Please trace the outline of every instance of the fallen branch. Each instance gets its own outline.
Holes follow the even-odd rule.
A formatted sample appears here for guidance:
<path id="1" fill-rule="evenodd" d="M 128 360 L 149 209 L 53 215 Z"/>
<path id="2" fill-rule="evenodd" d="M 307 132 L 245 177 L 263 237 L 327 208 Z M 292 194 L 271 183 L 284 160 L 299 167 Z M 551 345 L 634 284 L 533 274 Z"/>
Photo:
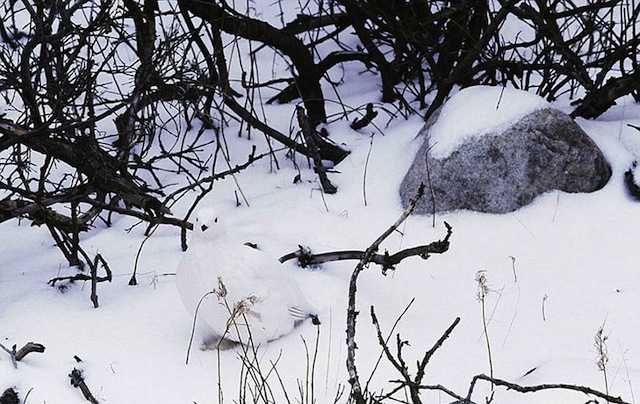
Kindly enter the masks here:
<path id="1" fill-rule="evenodd" d="M 45 350 L 45 346 L 41 344 L 32 342 L 27 342 L 23 347 L 18 350 L 16 345 L 14 344 L 11 350 L 0 344 L 0 348 L 1 348 L 10 355 L 13 366 L 17 369 L 17 362 L 21 361 L 25 357 L 30 353 L 33 352 L 43 353 Z"/>
<path id="2" fill-rule="evenodd" d="M 590 90 L 585 97 L 577 102 L 578 105 L 574 111 L 570 114 L 572 118 L 581 117 L 588 119 L 596 118 L 605 112 L 612 106 L 616 104 L 616 100 L 623 96 L 634 92 L 640 90 L 640 69 L 633 73 L 620 77 L 610 79 L 601 87 Z"/>
<path id="3" fill-rule="evenodd" d="M 19 404 L 19 401 L 18 394 L 13 388 L 9 388 L 4 391 L 0 397 L 0 404 Z"/>
<path id="4" fill-rule="evenodd" d="M 513 390 L 521 393 L 538 392 L 544 390 L 557 389 L 575 391 L 605 399 L 607 403 L 624 404 L 630 404 L 629 402 L 625 401 L 620 397 L 614 397 L 589 387 L 570 384 L 545 384 L 529 386 L 524 386 L 506 381 L 501 379 L 490 377 L 483 374 L 474 376 L 472 380 L 468 394 L 464 399 L 454 402 L 457 403 L 472 403 L 471 398 L 475 385 L 478 380 L 488 381 L 497 386 L 501 386 L 505 387 L 509 390 Z"/>
<path id="5" fill-rule="evenodd" d="M 368 262 L 382 266 L 383 275 L 390 269 L 395 269 L 396 265 L 406 258 L 414 256 L 418 256 L 424 259 L 428 259 L 431 254 L 441 254 L 447 251 L 450 245 L 449 240 L 452 233 L 452 227 L 446 222 L 444 223 L 447 230 L 447 234 L 444 239 L 433 242 L 427 245 L 418 246 L 402 250 L 394 254 L 390 255 L 386 252 L 383 254 L 373 254 L 368 258 Z M 304 268 L 310 265 L 318 265 L 329 262 L 347 260 L 363 260 L 367 255 L 367 251 L 351 250 L 335 251 L 316 254 L 311 253 L 311 249 L 299 245 L 299 250 L 294 252 L 289 253 L 279 258 L 282 263 L 293 259 L 297 259 L 300 266 Z"/>
<path id="6" fill-rule="evenodd" d="M 83 375 L 83 371 L 75 367 L 69 375 L 70 380 L 70 384 L 75 388 L 79 388 L 86 400 L 94 404 L 99 404 L 99 401 L 95 398 L 86 384 Z M 81 359 L 75 356 L 76 362 L 82 362 Z"/>
<path id="7" fill-rule="evenodd" d="M 104 281 L 112 282 L 112 273 L 105 259 L 98 252 L 92 262 L 87 255 L 82 251 L 84 257 L 90 268 L 90 274 L 79 273 L 72 276 L 54 278 L 48 281 L 49 285 L 53 286 L 60 281 L 68 281 L 72 283 L 76 281 L 91 281 L 91 294 L 90 298 L 95 308 L 98 308 L 97 284 Z M 100 265 L 104 268 L 106 275 L 104 276 L 97 276 L 98 266 Z"/>
<path id="8" fill-rule="evenodd" d="M 32 342 L 28 342 L 28 343 L 18 350 L 15 355 L 15 359 L 16 361 L 20 361 L 30 353 L 33 352 L 43 353 L 45 350 L 45 346 L 41 344 Z"/>
<path id="9" fill-rule="evenodd" d="M 94 282 L 94 277 L 83 273 L 81 273 L 71 276 L 61 277 L 57 277 L 50 280 L 47 283 L 52 286 L 55 286 L 56 283 L 60 281 L 68 281 L 72 283 L 76 281 L 90 281 Z M 95 277 L 95 282 L 99 282 L 110 281 L 112 280 L 112 276 L 110 271 L 108 271 L 106 276 L 102 277 Z"/>
<path id="10" fill-rule="evenodd" d="M 94 404 L 99 404 L 99 403 L 92 394 L 86 384 L 82 375 L 82 371 L 76 368 L 69 374 L 70 380 L 70 384 L 74 387 L 80 389 L 82 393 L 86 400 Z"/>
<path id="11" fill-rule="evenodd" d="M 370 124 L 374 118 L 378 115 L 378 111 L 374 111 L 372 103 L 368 103 L 366 107 L 366 114 L 361 118 L 357 118 L 351 123 L 350 127 L 354 130 L 358 130 L 363 128 Z"/>

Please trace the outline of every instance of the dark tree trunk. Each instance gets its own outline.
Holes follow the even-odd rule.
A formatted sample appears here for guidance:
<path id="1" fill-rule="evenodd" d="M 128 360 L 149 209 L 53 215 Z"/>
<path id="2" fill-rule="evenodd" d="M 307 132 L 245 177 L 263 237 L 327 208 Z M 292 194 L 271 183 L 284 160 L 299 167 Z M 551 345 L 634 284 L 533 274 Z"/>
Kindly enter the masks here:
<path id="1" fill-rule="evenodd" d="M 258 41 L 276 49 L 289 57 L 296 71 L 294 78 L 303 100 L 309 119 L 314 126 L 327 120 L 324 105 L 324 98 L 320 83 L 322 72 L 314 61 L 313 56 L 305 44 L 295 36 L 259 20 L 237 14 L 232 14 L 213 0 L 180 0 L 180 6 L 202 19 L 209 22 L 224 32 L 250 40 Z"/>

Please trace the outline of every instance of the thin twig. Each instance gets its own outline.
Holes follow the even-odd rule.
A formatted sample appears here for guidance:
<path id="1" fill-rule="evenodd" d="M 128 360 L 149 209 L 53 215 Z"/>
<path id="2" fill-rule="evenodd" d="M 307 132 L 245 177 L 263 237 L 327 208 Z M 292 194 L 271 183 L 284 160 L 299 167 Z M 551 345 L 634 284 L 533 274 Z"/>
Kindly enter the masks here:
<path id="1" fill-rule="evenodd" d="M 417 202 L 422 196 L 424 192 L 424 185 L 421 185 L 415 198 L 410 201 L 409 207 L 405 210 L 391 227 L 390 227 L 371 244 L 367 249 L 363 257 L 356 266 L 351 276 L 349 286 L 347 317 L 347 369 L 349 376 L 349 382 L 352 387 L 351 396 L 354 400 L 356 404 L 365 404 L 366 402 L 357 372 L 355 357 L 356 344 L 355 340 L 356 330 L 356 318 L 358 314 L 356 307 L 357 279 L 359 275 L 368 265 L 381 243 L 401 225 L 414 210 Z"/>
<path id="2" fill-rule="evenodd" d="M 5 347 L 4 345 L 0 344 L 0 348 L 1 348 L 10 355 L 11 360 L 14 368 L 17 369 L 16 352 L 16 346 L 15 344 L 13 345 L 11 350 Z"/>
<path id="3" fill-rule="evenodd" d="M 131 286 L 137 285 L 137 272 L 139 260 L 144 246 L 145 244 L 151 237 L 159 227 L 159 224 L 155 224 L 149 233 L 145 237 L 141 243 L 136 254 L 133 272 L 128 284 Z"/>
<path id="4" fill-rule="evenodd" d="M 364 206 L 368 206 L 367 205 L 366 182 L 369 162 L 370 157 L 373 145 L 373 141 L 374 137 L 372 134 L 370 137 L 370 142 L 365 161 L 364 168 L 362 187 L 363 194 L 363 198 Z"/>
<path id="5" fill-rule="evenodd" d="M 409 303 L 396 319 L 389 332 L 386 338 L 381 340 L 385 345 L 387 344 L 400 321 L 408 311 L 416 299 L 413 297 Z M 382 350 L 373 368 L 365 386 L 365 391 L 368 390 L 368 387 L 382 359 L 385 354 L 384 346 L 383 344 Z M 379 326 L 376 316 L 375 318 L 374 308 L 375 307 L 371 306 L 371 313 L 372 321 L 377 330 L 379 331 Z M 379 332 L 378 336 L 380 342 L 381 333 Z"/>
<path id="6" fill-rule="evenodd" d="M 589 387 L 570 384 L 556 383 L 558 384 L 545 384 L 529 386 L 524 386 L 501 379 L 481 374 L 475 376 L 472 380 L 470 390 L 466 398 L 457 402 L 462 403 L 471 403 L 471 396 L 477 380 L 481 380 L 488 381 L 494 385 L 499 386 L 522 393 L 539 392 L 539 391 L 556 389 L 563 390 L 567 390 L 579 392 L 601 398 L 611 403 L 618 404 L 631 404 L 619 397 L 615 397 L 611 396 Z"/>
<path id="7" fill-rule="evenodd" d="M 201 305 L 206 298 L 210 295 L 216 293 L 215 289 L 208 292 L 203 295 L 200 299 L 197 305 L 193 316 L 192 327 L 189 340 L 188 348 L 187 350 L 185 364 L 188 365 L 189 363 L 189 359 L 190 353 L 194 339 L 195 335 L 197 320 L 198 312 Z"/>
<path id="8" fill-rule="evenodd" d="M 417 373 L 414 382 L 420 384 L 424 375 L 424 370 L 429 361 L 435 352 L 441 347 L 444 342 L 451 334 L 460 321 L 460 317 L 456 317 L 456 318 L 443 334 L 436 342 L 429 351 L 426 352 L 422 360 L 419 364 Z"/>
<path id="9" fill-rule="evenodd" d="M 433 187 L 432 180 L 429 163 L 429 153 L 432 147 L 427 148 L 425 159 L 425 166 L 427 175 L 427 179 L 429 188 L 432 207 L 432 227 L 435 227 L 436 223 L 436 201 L 435 192 Z"/>

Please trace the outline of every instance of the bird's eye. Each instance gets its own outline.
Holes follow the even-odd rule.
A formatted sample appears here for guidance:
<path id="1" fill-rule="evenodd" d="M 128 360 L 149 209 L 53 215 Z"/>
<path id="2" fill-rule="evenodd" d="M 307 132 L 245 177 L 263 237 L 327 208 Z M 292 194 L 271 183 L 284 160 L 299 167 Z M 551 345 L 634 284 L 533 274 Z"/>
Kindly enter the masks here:
<path id="1" fill-rule="evenodd" d="M 203 232 L 207 230 L 208 228 L 208 226 L 206 225 L 202 225 L 201 227 L 201 231 Z"/>
<path id="2" fill-rule="evenodd" d="M 214 223 L 217 223 L 218 222 L 218 218 L 217 217 L 214 219 Z"/>

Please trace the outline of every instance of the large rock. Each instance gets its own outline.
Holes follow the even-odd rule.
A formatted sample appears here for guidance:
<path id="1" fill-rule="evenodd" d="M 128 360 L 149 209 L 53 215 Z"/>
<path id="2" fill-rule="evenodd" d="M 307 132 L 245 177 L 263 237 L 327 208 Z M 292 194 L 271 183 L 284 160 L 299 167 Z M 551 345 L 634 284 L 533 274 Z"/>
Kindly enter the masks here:
<path id="1" fill-rule="evenodd" d="M 415 213 L 431 214 L 434 210 L 431 200 L 435 199 L 435 213 L 463 209 L 493 213 L 504 213 L 513 211 L 530 203 L 536 196 L 551 190 L 561 190 L 567 192 L 592 192 L 603 187 L 611 176 L 611 170 L 600 150 L 582 129 L 566 114 L 551 108 L 543 108 L 530 113 L 504 130 L 475 137 L 468 137 L 452 151 L 442 156 L 431 152 L 435 145 L 430 142 L 431 132 L 439 117 L 434 117 L 421 131 L 424 141 L 400 187 L 400 195 L 405 208 L 415 195 L 420 183 L 425 183 L 425 195 L 417 204 Z"/>

